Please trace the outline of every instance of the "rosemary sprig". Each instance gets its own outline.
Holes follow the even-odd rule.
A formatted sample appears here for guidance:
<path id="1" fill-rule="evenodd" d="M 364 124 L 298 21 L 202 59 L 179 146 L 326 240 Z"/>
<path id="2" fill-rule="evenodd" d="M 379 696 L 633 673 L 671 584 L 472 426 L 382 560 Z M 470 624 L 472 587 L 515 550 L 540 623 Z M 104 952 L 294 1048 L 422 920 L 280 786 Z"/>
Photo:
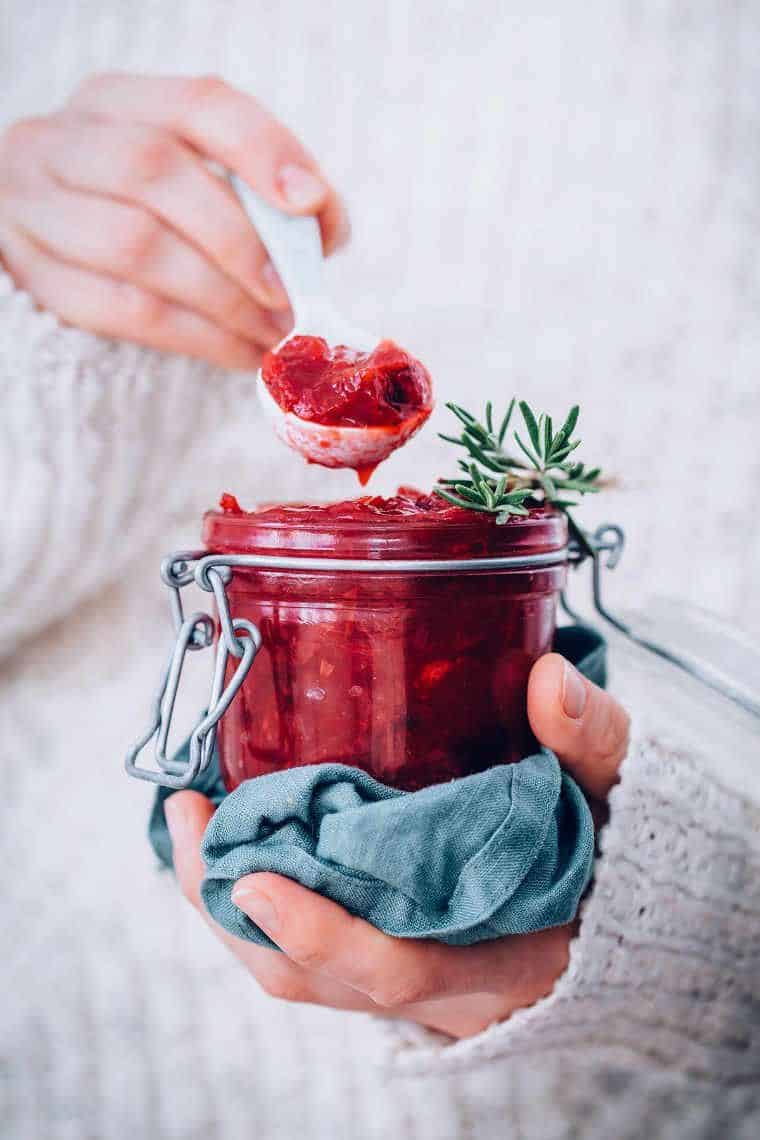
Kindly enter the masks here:
<path id="1" fill-rule="evenodd" d="M 536 415 L 527 402 L 512 398 L 497 430 L 494 423 L 492 403 L 486 403 L 484 423 L 459 405 L 452 403 L 446 405 L 462 424 L 460 436 L 440 434 L 440 438 L 464 448 L 469 459 L 458 459 L 458 466 L 462 474 L 455 478 L 440 478 L 436 493 L 454 505 L 495 514 L 497 524 L 505 524 L 513 515 L 527 515 L 531 506 L 547 503 L 566 514 L 573 535 L 587 547 L 585 536 L 570 514 L 570 509 L 578 505 L 578 500 L 572 496 L 596 493 L 600 488 L 600 467 L 590 468 L 571 457 L 582 441 L 573 437 L 580 411 L 578 404 L 572 407 L 559 430 L 555 432 L 551 416 L 544 414 Z M 507 450 L 505 443 L 516 405 L 522 416 L 525 431 L 512 430 L 510 444 L 515 446 L 514 452 Z"/>

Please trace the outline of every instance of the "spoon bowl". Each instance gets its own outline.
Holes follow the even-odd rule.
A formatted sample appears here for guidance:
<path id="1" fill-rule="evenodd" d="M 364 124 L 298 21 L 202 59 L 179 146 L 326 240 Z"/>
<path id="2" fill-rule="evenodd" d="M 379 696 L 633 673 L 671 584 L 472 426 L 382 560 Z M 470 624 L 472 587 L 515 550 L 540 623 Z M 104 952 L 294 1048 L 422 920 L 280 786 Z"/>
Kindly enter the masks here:
<path id="1" fill-rule="evenodd" d="M 303 419 L 294 413 L 283 410 L 275 401 L 258 371 L 257 382 L 258 396 L 264 412 L 271 421 L 278 437 L 289 446 L 303 455 L 309 462 L 332 468 L 354 468 L 361 473 L 364 468 L 368 473 L 418 431 L 429 415 L 429 408 L 424 408 L 406 418 L 398 424 L 390 425 L 358 427 L 338 425 L 325 425 Z"/>

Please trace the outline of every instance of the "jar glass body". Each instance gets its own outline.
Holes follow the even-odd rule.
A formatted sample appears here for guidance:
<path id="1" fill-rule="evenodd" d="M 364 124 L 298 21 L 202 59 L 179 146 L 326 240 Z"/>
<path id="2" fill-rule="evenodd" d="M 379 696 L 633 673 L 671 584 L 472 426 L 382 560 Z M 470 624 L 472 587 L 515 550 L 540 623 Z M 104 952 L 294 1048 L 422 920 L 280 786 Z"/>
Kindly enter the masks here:
<path id="1" fill-rule="evenodd" d="M 255 622 L 262 634 L 263 645 L 244 684 L 220 724 L 218 737 L 223 778 L 229 790 L 249 778 L 285 767 L 327 762 L 359 766 L 384 783 L 411 790 L 524 757 L 534 746 L 526 715 L 527 678 L 534 661 L 552 647 L 557 597 L 567 573 L 561 552 L 567 539 L 563 518 L 545 517 L 530 531 L 515 527 L 510 544 L 507 534 L 484 535 L 482 524 L 464 540 L 440 519 L 439 532 L 413 533 L 414 526 L 371 527 L 365 543 L 356 528 L 348 537 L 279 532 L 274 541 L 249 514 L 250 533 L 241 522 L 225 528 L 218 515 L 206 517 L 206 548 L 215 552 L 300 554 L 374 558 L 379 565 L 370 571 L 236 568 L 227 589 L 232 616 Z M 548 552 L 558 551 L 556 564 L 527 569 L 425 571 L 413 568 L 390 572 L 383 569 L 383 551 L 392 558 L 471 557 Z"/>

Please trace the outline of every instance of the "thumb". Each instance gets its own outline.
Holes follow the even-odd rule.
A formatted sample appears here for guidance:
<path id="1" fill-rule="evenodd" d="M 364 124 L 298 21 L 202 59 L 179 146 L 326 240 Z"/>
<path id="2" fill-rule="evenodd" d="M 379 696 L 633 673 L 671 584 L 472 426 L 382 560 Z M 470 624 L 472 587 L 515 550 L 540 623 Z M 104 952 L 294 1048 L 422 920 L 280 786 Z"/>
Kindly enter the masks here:
<path id="1" fill-rule="evenodd" d="M 528 715 L 531 727 L 539 742 L 552 750 L 585 791 L 596 797 L 604 798 L 617 779 L 619 767 L 627 751 L 630 721 L 627 713 L 613 697 L 582 676 L 574 666 L 557 654 L 549 654 L 538 660 L 531 671 L 528 687 Z"/>

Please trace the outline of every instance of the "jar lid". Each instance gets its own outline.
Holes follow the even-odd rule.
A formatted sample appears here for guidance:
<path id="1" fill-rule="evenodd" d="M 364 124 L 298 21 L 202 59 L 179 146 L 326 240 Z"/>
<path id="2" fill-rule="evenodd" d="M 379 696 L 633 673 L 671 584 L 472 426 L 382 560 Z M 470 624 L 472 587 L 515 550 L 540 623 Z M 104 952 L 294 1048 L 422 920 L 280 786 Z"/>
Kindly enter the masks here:
<path id="1" fill-rule="evenodd" d="M 367 497 L 330 504 L 291 503 L 262 506 L 252 511 L 242 511 L 235 502 L 230 509 L 208 511 L 204 517 L 202 539 L 208 552 L 231 554 L 276 554 L 292 556 L 379 560 L 430 559 L 467 559 L 565 552 L 568 539 L 566 516 L 545 507 L 534 508 L 527 516 L 514 516 L 500 526 L 493 515 L 452 506 L 438 496 L 401 488 L 394 498 Z"/>

